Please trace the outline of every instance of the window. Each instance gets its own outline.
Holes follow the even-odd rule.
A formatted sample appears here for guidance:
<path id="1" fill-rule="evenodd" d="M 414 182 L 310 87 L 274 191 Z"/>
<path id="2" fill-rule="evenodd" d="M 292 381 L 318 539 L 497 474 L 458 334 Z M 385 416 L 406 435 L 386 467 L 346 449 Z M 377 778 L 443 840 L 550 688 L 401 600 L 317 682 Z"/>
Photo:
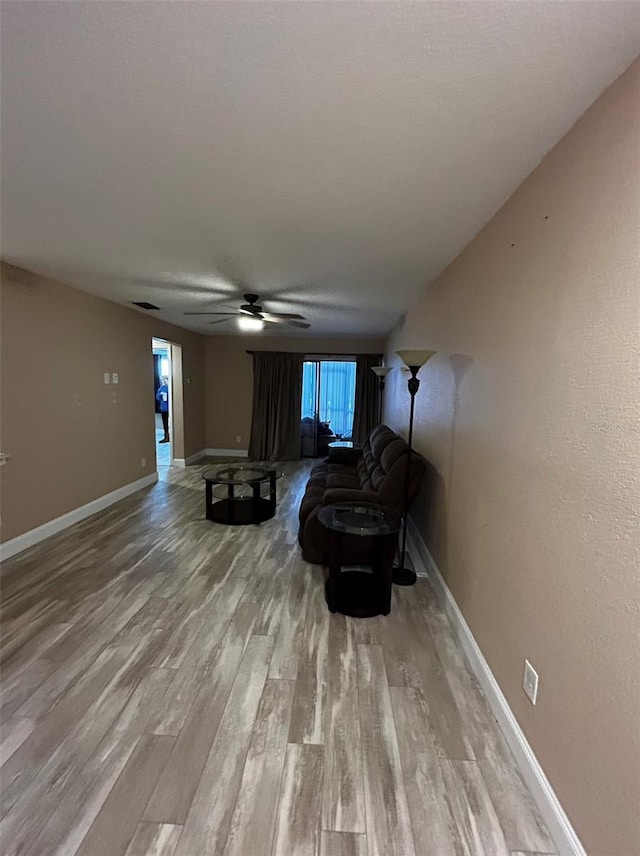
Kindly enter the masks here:
<path id="1" fill-rule="evenodd" d="M 304 361 L 303 368 L 302 407 L 302 418 L 313 418 L 317 416 L 321 422 L 329 423 L 332 433 L 338 436 L 350 435 L 353 426 L 356 374 L 356 361 L 332 360 Z"/>

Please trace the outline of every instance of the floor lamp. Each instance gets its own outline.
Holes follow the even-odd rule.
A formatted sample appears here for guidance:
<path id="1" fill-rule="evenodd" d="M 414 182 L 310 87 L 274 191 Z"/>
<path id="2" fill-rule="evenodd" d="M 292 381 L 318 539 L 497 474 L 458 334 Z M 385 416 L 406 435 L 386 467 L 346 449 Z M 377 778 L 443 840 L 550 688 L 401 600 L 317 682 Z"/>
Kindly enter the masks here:
<path id="1" fill-rule="evenodd" d="M 398 585 L 410 586 L 415 584 L 417 576 L 414 570 L 405 567 L 406 546 L 409 500 L 410 477 L 415 397 L 419 388 L 420 382 L 417 376 L 419 369 L 437 352 L 432 350 L 399 350 L 395 352 L 408 368 L 411 374 L 408 380 L 408 388 L 411 398 L 408 443 L 408 450 L 405 474 L 403 510 L 403 519 L 402 542 L 399 565 L 393 569 L 393 582 Z"/>
<path id="2" fill-rule="evenodd" d="M 383 398 L 383 392 L 385 385 L 385 378 L 393 368 L 389 366 L 374 366 L 370 368 L 378 378 L 379 394 L 379 417 L 378 424 L 382 424 Z"/>

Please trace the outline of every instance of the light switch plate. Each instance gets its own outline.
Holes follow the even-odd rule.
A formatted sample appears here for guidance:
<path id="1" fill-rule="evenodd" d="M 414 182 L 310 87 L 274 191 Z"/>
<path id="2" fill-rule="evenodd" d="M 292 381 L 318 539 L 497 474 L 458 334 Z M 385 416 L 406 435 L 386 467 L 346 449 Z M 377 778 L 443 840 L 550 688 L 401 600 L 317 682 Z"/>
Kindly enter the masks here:
<path id="1" fill-rule="evenodd" d="M 114 372 L 113 374 L 112 372 L 112 383 L 114 384 L 118 384 L 119 382 L 119 377 L 118 373 Z"/>
<path id="2" fill-rule="evenodd" d="M 110 374 L 109 372 L 105 372 L 104 375 L 104 383 L 106 384 L 110 384 Z"/>

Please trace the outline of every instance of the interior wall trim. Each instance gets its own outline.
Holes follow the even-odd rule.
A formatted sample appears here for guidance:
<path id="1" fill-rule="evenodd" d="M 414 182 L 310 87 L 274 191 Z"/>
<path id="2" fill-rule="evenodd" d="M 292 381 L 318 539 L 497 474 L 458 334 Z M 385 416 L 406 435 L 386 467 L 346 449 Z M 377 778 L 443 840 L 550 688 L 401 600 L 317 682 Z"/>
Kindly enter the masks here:
<path id="1" fill-rule="evenodd" d="M 0 545 L 0 561 L 5 561 L 13 556 L 108 507 L 138 491 L 155 483 L 158 479 L 158 473 L 154 472 L 100 497 L 61 516 L 45 523 Z"/>
<path id="2" fill-rule="evenodd" d="M 417 574 L 429 578 L 441 606 L 451 622 L 453 630 L 470 666 L 484 693 L 512 752 L 519 770 L 532 795 L 558 849 L 558 856 L 588 856 L 523 732 L 466 621 L 413 520 L 408 518 L 408 552 Z"/>
<path id="3" fill-rule="evenodd" d="M 246 458 L 248 457 L 248 450 L 237 449 L 217 449 L 207 448 L 205 452 L 207 456 L 226 456 Z"/>
<path id="4" fill-rule="evenodd" d="M 207 449 L 203 449 L 185 458 L 185 467 L 199 460 L 207 455 Z"/>

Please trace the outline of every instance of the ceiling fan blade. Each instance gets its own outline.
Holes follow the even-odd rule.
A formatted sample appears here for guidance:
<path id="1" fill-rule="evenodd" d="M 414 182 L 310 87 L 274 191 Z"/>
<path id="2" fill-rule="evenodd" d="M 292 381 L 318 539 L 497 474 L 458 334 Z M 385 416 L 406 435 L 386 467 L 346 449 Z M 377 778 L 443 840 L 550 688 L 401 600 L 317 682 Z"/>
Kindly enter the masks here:
<path id="1" fill-rule="evenodd" d="M 305 316 L 297 313 L 291 313 L 269 312 L 264 312 L 263 314 L 265 317 L 274 318 L 299 320 L 303 321 L 306 320 Z"/>
<path id="2" fill-rule="evenodd" d="M 184 312 L 184 316 L 220 316 L 219 320 L 211 321 L 211 324 L 221 323 L 235 317 L 247 317 L 264 321 L 265 323 L 286 325 L 306 329 L 312 326 L 306 320 L 304 316 L 298 313 L 265 312 L 259 302 L 259 295 L 248 293 L 243 296 L 247 302 L 239 307 L 238 310 L 222 311 L 192 311 Z"/>
<path id="3" fill-rule="evenodd" d="M 280 324 L 284 325 L 297 327 L 305 329 L 311 327 L 310 323 L 302 321 L 291 319 L 286 319 L 274 317 L 270 317 L 266 315 L 262 318 L 264 322 L 270 324 Z"/>
<path id="4" fill-rule="evenodd" d="M 212 325 L 222 323 L 231 320 L 231 316 L 227 318 L 220 318 L 216 320 L 211 321 L 207 322 Z"/>

